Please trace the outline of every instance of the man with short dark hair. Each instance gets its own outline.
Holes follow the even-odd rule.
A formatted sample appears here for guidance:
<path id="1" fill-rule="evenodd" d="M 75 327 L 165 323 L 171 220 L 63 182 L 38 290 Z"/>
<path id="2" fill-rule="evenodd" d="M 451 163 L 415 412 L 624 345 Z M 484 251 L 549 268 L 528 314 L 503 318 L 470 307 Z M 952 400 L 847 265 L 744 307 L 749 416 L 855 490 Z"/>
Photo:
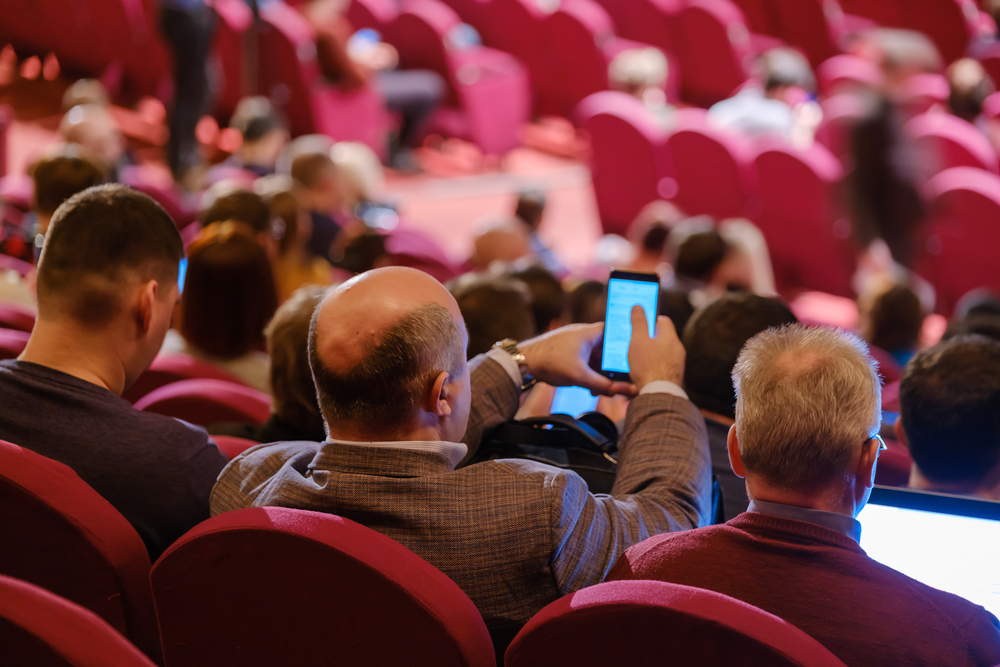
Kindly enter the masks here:
<path id="1" fill-rule="evenodd" d="M 149 366 L 161 346 L 180 294 L 177 286 L 178 264 L 184 253 L 180 235 L 168 215 L 148 197 L 119 184 L 91 188 L 67 200 L 53 216 L 37 270 L 38 316 L 28 344 L 19 359 L 0 362 L 0 392 L 5 410 L 0 418 L 0 438 L 66 464 L 125 516 L 143 539 L 152 561 L 189 528 L 208 517 L 208 498 L 213 482 L 226 461 L 204 430 L 164 416 L 137 411 L 119 395 Z"/>
<path id="2" fill-rule="evenodd" d="M 767 329 L 797 322 L 797 318 L 786 305 L 777 300 L 748 293 L 728 293 L 696 311 L 684 330 L 683 341 L 687 353 L 684 374 L 685 388 L 691 400 L 700 410 L 706 421 L 714 473 L 721 487 L 725 520 L 729 520 L 746 511 L 749 501 L 743 479 L 735 474 L 730 464 L 727 445 L 728 433 L 734 423 L 736 398 L 732 380 L 733 369 L 745 343 L 759 333 Z"/>
<path id="3" fill-rule="evenodd" d="M 482 274 L 467 274 L 449 282 L 448 286 L 459 307 L 468 332 L 467 358 L 471 358 L 488 351 L 497 341 L 509 338 L 519 341 L 527 340 L 537 334 L 531 307 L 531 295 L 526 285 L 518 280 Z"/>
<path id="4" fill-rule="evenodd" d="M 236 188 L 216 197 L 209 206 L 200 213 L 199 219 L 203 228 L 215 223 L 234 221 L 243 222 L 255 232 L 255 238 L 272 259 L 278 254 L 278 244 L 273 232 L 272 215 L 269 207 L 261 196 L 251 191 L 241 188 Z"/>
<path id="5" fill-rule="evenodd" d="M 531 307 L 535 321 L 535 329 L 537 333 L 543 333 L 559 327 L 565 323 L 564 319 L 567 303 L 567 295 L 559 279 L 550 271 L 539 263 L 518 261 L 513 264 L 507 274 L 511 277 L 524 283 L 528 288 L 531 294 Z"/>
<path id="6" fill-rule="evenodd" d="M 78 150 L 68 145 L 62 152 L 42 159 L 32 166 L 30 172 L 34 185 L 33 208 L 36 213 L 38 232 L 44 236 L 52 216 L 58 207 L 71 196 L 88 188 L 105 182 L 105 175 L 99 167 L 83 157 Z"/>
<path id="7" fill-rule="evenodd" d="M 266 176 L 274 173 L 276 163 L 281 151 L 291 138 L 284 118 L 267 97 L 261 96 L 243 98 L 239 103 L 231 118 L 230 127 L 239 131 L 244 141 L 227 163 L 252 172 L 259 176 Z"/>
<path id="8" fill-rule="evenodd" d="M 569 592 L 599 582 L 619 552 L 647 536 L 706 523 L 710 504 L 709 460 L 702 419 L 680 389 L 684 352 L 668 319 L 658 318 L 656 338 L 650 338 L 642 308 L 633 309 L 630 357 L 634 386 L 612 382 L 587 367 L 587 358 L 603 332 L 603 324 L 569 326 L 520 344 L 505 341 L 467 364 L 465 326 L 456 302 L 440 283 L 418 270 L 395 267 L 370 271 L 332 290 L 315 313 L 310 334 L 310 360 L 328 436 L 324 443 L 291 442 L 260 446 L 238 457 L 223 471 L 211 497 L 213 513 L 253 506 L 275 505 L 330 512 L 359 522 L 402 543 L 451 577 L 470 597 L 482 613 L 500 655 L 523 624 L 548 603 Z M 473 457 L 485 431 L 515 416 L 521 393 L 537 380 L 556 386 L 582 386 L 603 394 L 639 395 L 631 401 L 619 450 L 617 479 L 610 495 L 592 495 L 576 473 L 525 460 L 497 460 L 455 468 Z"/>
<path id="9" fill-rule="evenodd" d="M 917 354 L 906 367 L 900 385 L 900 418 L 896 424 L 897 437 L 908 446 L 913 459 L 909 486 L 928 490 L 1000 500 L 1000 342 L 980 336 L 958 336 Z"/>

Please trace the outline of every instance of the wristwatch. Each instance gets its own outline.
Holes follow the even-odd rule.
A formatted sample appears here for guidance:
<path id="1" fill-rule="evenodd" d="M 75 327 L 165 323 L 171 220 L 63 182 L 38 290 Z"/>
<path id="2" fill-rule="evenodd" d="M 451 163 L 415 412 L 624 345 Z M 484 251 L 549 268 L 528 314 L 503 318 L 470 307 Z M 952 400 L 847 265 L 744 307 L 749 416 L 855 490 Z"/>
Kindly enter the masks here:
<path id="1" fill-rule="evenodd" d="M 510 339 L 504 339 L 494 344 L 493 348 L 498 348 L 508 353 L 517 364 L 520 372 L 522 382 L 520 388 L 522 392 L 532 387 L 536 384 L 536 380 L 527 364 L 526 358 L 517 345 L 517 341 Z"/>

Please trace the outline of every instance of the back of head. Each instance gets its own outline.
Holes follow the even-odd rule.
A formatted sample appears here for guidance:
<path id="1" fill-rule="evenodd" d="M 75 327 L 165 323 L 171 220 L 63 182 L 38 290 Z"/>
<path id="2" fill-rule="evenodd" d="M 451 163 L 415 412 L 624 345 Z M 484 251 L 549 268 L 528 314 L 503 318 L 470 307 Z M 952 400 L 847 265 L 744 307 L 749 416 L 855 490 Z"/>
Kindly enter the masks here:
<path id="1" fill-rule="evenodd" d="M 997 484 L 1000 471 L 1000 342 L 979 336 L 959 336 L 917 354 L 906 367 L 900 385 L 901 420 L 911 454 L 923 477 L 933 483 L 964 486 L 974 491 L 988 481 Z"/>
<path id="2" fill-rule="evenodd" d="M 279 241 L 279 254 L 283 256 L 295 247 L 301 233 L 299 222 L 300 210 L 296 196 L 289 190 L 280 190 L 271 194 L 267 201 L 276 225 L 275 233 Z"/>
<path id="3" fill-rule="evenodd" d="M 719 232 L 712 230 L 692 234 L 683 240 L 678 248 L 674 267 L 676 275 L 708 283 L 714 271 L 724 260 L 729 249 L 727 244 Z"/>
<path id="4" fill-rule="evenodd" d="M 991 290 L 984 288 L 976 288 L 963 295 L 956 305 L 954 315 L 955 320 L 960 320 L 970 316 L 983 315 L 991 315 L 1000 316 L 1000 297 Z"/>
<path id="5" fill-rule="evenodd" d="M 212 224 L 202 230 L 189 249 L 189 259 L 181 305 L 180 331 L 185 340 L 197 349 L 223 359 L 237 358 L 249 353 L 264 344 L 264 328 L 276 310 L 278 299 L 270 262 L 264 249 L 257 243 L 251 230 L 238 221 Z"/>
<path id="6" fill-rule="evenodd" d="M 163 295 L 169 293 L 169 283 L 176 283 L 179 260 L 184 256 L 183 242 L 173 222 L 160 206 L 147 196 L 122 185 L 112 184 L 90 188 L 71 197 L 56 210 L 47 233 L 37 270 L 37 288 L 39 316 L 48 319 L 71 318 L 77 322 L 95 328 L 107 324 L 119 313 L 124 290 L 133 284 L 154 279 L 160 281 Z"/>
<path id="7" fill-rule="evenodd" d="M 67 143 L 77 144 L 88 158 L 104 168 L 111 168 L 117 163 L 125 149 L 125 145 L 118 122 L 114 116 L 106 107 L 95 104 L 85 104 L 75 106 L 65 113 L 59 125 L 59 131 Z"/>
<path id="8" fill-rule="evenodd" d="M 962 58 L 951 64 L 946 71 L 950 91 L 948 101 L 949 108 L 953 114 L 969 122 L 973 122 L 982 112 L 983 101 L 996 90 L 995 84 L 979 62 L 970 58 Z"/>
<path id="9" fill-rule="evenodd" d="M 749 341 L 740 354 L 732 375 L 737 396 L 735 415 L 740 457 L 748 476 L 756 476 L 774 487 L 806 493 L 818 491 L 844 477 L 855 453 L 860 451 L 864 442 L 878 432 L 881 421 L 881 390 L 876 362 L 868 355 L 865 343 L 854 334 L 819 327 L 811 328 L 794 324 L 760 333 Z"/>
<path id="10" fill-rule="evenodd" d="M 81 155 L 79 151 L 68 148 L 58 154 L 44 158 L 32 166 L 30 173 L 34 183 L 35 210 L 42 214 L 50 217 L 61 204 L 75 194 L 104 182 L 105 176 L 101 169 Z"/>
<path id="11" fill-rule="evenodd" d="M 530 247 L 528 234 L 523 225 L 517 219 L 506 219 L 487 223 L 482 231 L 474 239 L 473 246 L 473 255 L 470 261 L 478 269 L 488 269 L 493 262 L 512 262 L 530 254 Z"/>
<path id="12" fill-rule="evenodd" d="M 266 96 L 254 96 L 242 99 L 238 104 L 230 121 L 230 127 L 237 130 L 242 135 L 245 142 L 253 143 L 263 138 L 272 131 L 286 129 L 286 124 L 283 117 Z"/>
<path id="13" fill-rule="evenodd" d="M 323 180 L 328 174 L 336 174 L 336 167 L 327 151 L 311 151 L 296 155 L 291 163 L 290 174 L 297 185 L 308 190 L 320 187 Z"/>
<path id="14" fill-rule="evenodd" d="M 607 286 L 602 282 L 591 280 L 580 282 L 569 294 L 569 317 L 570 323 L 592 323 L 604 321 L 607 301 Z"/>
<path id="15" fill-rule="evenodd" d="M 733 388 L 732 375 L 733 369 L 746 342 L 764 330 L 798 322 L 788 306 L 777 300 L 748 293 L 727 293 L 697 310 L 683 330 L 683 341 L 686 352 L 684 383 L 692 402 L 701 409 L 735 419 L 736 392 Z"/>
<path id="16" fill-rule="evenodd" d="M 540 333 L 548 331 L 554 322 L 558 321 L 562 318 L 566 308 L 567 296 L 559 279 L 542 265 L 535 263 L 527 263 L 517 262 L 506 275 L 525 284 L 531 293 L 531 308 L 534 315 L 535 325 L 535 332 Z"/>
<path id="17" fill-rule="evenodd" d="M 517 202 L 514 214 L 518 218 L 527 224 L 533 229 L 537 229 L 542 219 L 546 205 L 546 196 L 544 192 L 540 190 L 525 190 L 520 193 Z"/>
<path id="18" fill-rule="evenodd" d="M 619 90 L 634 95 L 640 95 L 647 87 L 662 88 L 666 83 L 668 75 L 668 62 L 661 50 L 649 46 L 648 48 L 630 48 L 620 52 L 613 58 L 609 66 L 608 75 L 612 89 Z"/>
<path id="19" fill-rule="evenodd" d="M 110 102 L 106 88 L 98 79 L 83 78 L 76 81 L 66 89 L 62 99 L 63 110 L 67 111 L 75 106 L 91 104 L 103 107 L 110 107 Z"/>
<path id="20" fill-rule="evenodd" d="M 199 216 L 202 225 L 206 227 L 214 223 L 236 220 L 248 226 L 257 233 L 271 231 L 271 213 L 263 198 L 253 192 L 243 189 L 235 189 L 216 198 Z"/>
<path id="21" fill-rule="evenodd" d="M 1000 315 L 982 314 L 976 314 L 950 323 L 941 338 L 941 342 L 965 335 L 976 335 L 1000 341 Z"/>
<path id="22" fill-rule="evenodd" d="M 468 274 L 449 284 L 449 288 L 458 303 L 469 333 L 468 359 L 488 351 L 496 342 L 508 338 L 521 341 L 531 338 L 535 333 L 534 317 L 530 306 L 531 298 L 528 288 L 519 281 L 497 277 Z"/>
<path id="23" fill-rule="evenodd" d="M 270 378 L 273 400 L 273 412 L 285 421 L 299 427 L 302 432 L 314 432 L 322 429 L 322 420 L 308 356 L 308 344 L 310 324 L 314 313 L 325 294 L 325 289 L 315 286 L 306 286 L 294 292 L 290 298 L 278 308 L 265 331 L 270 359 Z"/>
<path id="24" fill-rule="evenodd" d="M 816 80 L 808 61 L 800 52 L 792 48 L 780 47 L 768 51 L 761 56 L 761 65 L 765 90 L 770 91 L 782 87 L 798 87 L 810 93 L 816 93 Z"/>
<path id="25" fill-rule="evenodd" d="M 917 294 L 907 286 L 894 285 L 871 298 L 870 303 L 862 303 L 862 335 L 869 344 L 890 351 L 914 349 L 918 344 L 924 316 L 922 305 Z"/>

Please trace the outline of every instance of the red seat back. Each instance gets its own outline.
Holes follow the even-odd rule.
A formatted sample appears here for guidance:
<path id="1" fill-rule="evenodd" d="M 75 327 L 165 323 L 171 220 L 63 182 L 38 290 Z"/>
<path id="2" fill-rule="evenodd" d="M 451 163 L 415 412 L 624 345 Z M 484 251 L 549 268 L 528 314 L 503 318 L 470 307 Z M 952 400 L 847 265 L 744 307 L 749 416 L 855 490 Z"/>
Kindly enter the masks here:
<path id="1" fill-rule="evenodd" d="M 244 384 L 240 379 L 212 365 L 185 354 L 158 355 L 147 370 L 123 393 L 123 397 L 130 402 L 134 403 L 155 390 L 172 383 L 192 379 L 215 379 L 237 384 Z"/>
<path id="2" fill-rule="evenodd" d="M 671 180 L 672 169 L 666 146 L 666 133 L 659 127 L 640 101 L 627 94 L 613 91 L 606 91 L 586 97 L 577 108 L 578 121 L 590 138 L 592 179 L 604 232 L 624 235 L 642 208 L 651 201 L 676 195 L 676 181 Z M 660 183 L 664 178 L 664 192 L 660 193 Z"/>
<path id="3" fill-rule="evenodd" d="M 16 330 L 0 328 L 0 360 L 13 359 L 19 356 L 24 349 L 30 337 L 30 333 Z"/>
<path id="4" fill-rule="evenodd" d="M 196 664 L 238 664 L 244 667 L 283 665 L 408 665 L 485 667 L 494 665 L 493 646 L 481 616 L 467 596 L 448 577 L 393 540 L 353 522 L 329 514 L 274 507 L 263 507 L 229 512 L 201 523 L 168 549 L 153 568 L 152 581 L 167 666 Z"/>
<path id="5" fill-rule="evenodd" d="M 449 91 L 446 103 L 455 107 L 459 103 L 447 51 L 449 36 L 454 28 L 461 24 L 461 19 L 451 8 L 436 0 L 411 0 L 404 5 L 404 10 L 387 30 L 387 39 L 399 51 L 400 67 L 404 69 L 428 69 L 441 75 L 449 85 Z"/>
<path id="6" fill-rule="evenodd" d="M 817 641 L 778 617 L 746 603 L 712 591 L 656 581 L 614 581 L 583 589 L 551 603 L 534 616 L 516 637 L 505 654 L 506 667 L 548 667 L 552 665 L 573 665 L 577 667 L 612 665 L 659 665 L 668 659 L 670 664 L 697 665 L 701 667 L 765 667 L 843 667 L 843 663 Z"/>
<path id="7" fill-rule="evenodd" d="M 785 293 L 802 288 L 817 290 L 841 296 L 852 295 L 851 280 L 855 263 L 855 253 L 850 237 L 850 223 L 842 217 L 836 204 L 836 189 L 842 177 L 842 167 L 835 157 L 821 145 L 815 144 L 807 150 L 797 150 L 782 142 L 771 140 L 760 140 L 754 166 L 759 181 L 763 211 L 758 224 L 767 241 L 778 290 Z"/>
<path id="8" fill-rule="evenodd" d="M 925 113 L 937 105 L 946 105 L 950 92 L 948 81 L 943 75 L 931 73 L 921 73 L 910 76 L 901 84 L 899 91 L 899 103 L 906 114 L 911 116 Z"/>
<path id="9" fill-rule="evenodd" d="M 541 108 L 541 100 L 546 93 L 549 79 L 552 75 L 551 66 L 546 57 L 542 25 L 546 15 L 537 6 L 533 0 L 489 0 L 484 9 L 484 16 L 480 29 L 485 44 L 513 55 L 527 67 L 530 73 L 531 86 L 536 110 Z"/>
<path id="10" fill-rule="evenodd" d="M 374 29 L 384 36 L 387 28 L 396 18 L 400 12 L 399 3 L 394 0 L 351 0 L 346 13 L 347 19 L 355 29 L 367 28 Z"/>
<path id="11" fill-rule="evenodd" d="M 971 37 L 975 34 L 979 11 L 974 0 L 906 0 L 903 4 L 905 8 L 905 27 L 924 33 L 935 43 L 946 64 L 962 57 L 965 53 Z"/>
<path id="12" fill-rule="evenodd" d="M 35 268 L 30 263 L 9 255 L 4 254 L 0 254 L 0 271 L 16 270 L 23 278 Z"/>
<path id="13" fill-rule="evenodd" d="M 897 381 L 901 378 L 902 368 L 897 360 L 887 351 L 879 347 L 873 345 L 869 345 L 869 354 L 878 364 L 883 386 Z"/>
<path id="14" fill-rule="evenodd" d="M 4 644 L 3 650 L 11 665 L 30 665 L 37 667 L 56 663 L 76 667 L 154 667 L 154 663 L 98 616 L 66 599 L 25 581 L 0 575 L 0 618 L 19 629 L 14 639 L 18 644 Z M 54 661 L 53 654 L 57 654 L 63 659 Z M 25 635 L 35 639 L 25 643 Z"/>
<path id="15" fill-rule="evenodd" d="M 562 3 L 558 10 L 545 19 L 543 27 L 548 52 L 547 57 L 554 74 L 549 84 L 549 94 L 544 101 L 546 113 L 570 117 L 575 106 L 588 95 L 608 89 L 609 52 L 615 45 L 616 37 L 612 20 L 605 9 L 592 0 L 576 0 Z"/>
<path id="16" fill-rule="evenodd" d="M 684 97 L 697 104 L 707 106 L 729 97 L 748 80 L 751 65 L 750 36 L 740 9 L 727 0 L 691 0 L 680 13 L 679 20 L 686 37 L 683 51 L 680 56 L 681 84 Z"/>
<path id="17" fill-rule="evenodd" d="M 875 3 L 871 0 L 840 0 L 839 3 L 843 11 L 848 14 L 869 19 L 884 27 L 904 27 L 906 20 L 906 12 L 905 0 L 879 0 Z"/>
<path id="18" fill-rule="evenodd" d="M 986 287 L 1000 292 L 1000 264 L 996 260 L 996 250 L 1000 241 L 1000 176 L 980 169 L 959 167 L 938 173 L 924 187 L 923 194 L 931 204 L 930 222 L 926 227 L 926 240 L 920 244 L 915 265 L 917 271 L 935 287 L 937 297 L 936 312 L 950 315 L 959 299 L 969 290 L 979 287 Z"/>
<path id="19" fill-rule="evenodd" d="M 0 441 L 0 535 L 4 536 L 0 557 L 0 573 L 36 584 L 94 612 L 127 637 L 153 659 L 159 661 L 160 651 L 149 582 L 150 565 L 146 549 L 132 526 L 106 501 L 66 466 L 11 443 Z M 6 639 L 0 636 L 4 654 L 10 656 Z"/>
<path id="20" fill-rule="evenodd" d="M 781 37 L 791 45 L 799 48 L 805 53 L 813 67 L 817 67 L 825 60 L 840 53 L 842 48 L 838 41 L 844 30 L 844 20 L 843 11 L 836 0 L 769 0 L 777 14 L 781 25 Z"/>
<path id="21" fill-rule="evenodd" d="M 778 14 L 768 0 L 734 0 L 734 4 L 743 12 L 748 28 L 755 33 L 777 37 L 781 36 L 781 26 Z"/>
<path id="22" fill-rule="evenodd" d="M 17 304 L 5 302 L 0 302 L 0 328 L 7 328 L 30 333 L 33 328 L 35 320 L 35 314 L 28 308 Z"/>
<path id="23" fill-rule="evenodd" d="M 816 132 L 815 139 L 845 164 L 851 157 L 851 132 L 854 125 L 865 113 L 865 104 L 858 96 L 851 94 L 839 94 L 824 100 L 822 104 L 823 119 Z"/>
<path id="24" fill-rule="evenodd" d="M 250 39 L 248 31 L 252 28 L 253 17 L 252 11 L 244 0 L 212 0 L 212 7 L 218 17 L 213 47 L 214 55 L 222 70 L 222 80 L 216 91 L 215 100 L 215 113 L 221 120 L 230 117 L 241 99 L 254 92 L 255 82 L 247 81 L 247 75 L 244 71 L 244 40 Z"/>
<path id="25" fill-rule="evenodd" d="M 709 123 L 705 111 L 698 109 L 684 109 L 676 113 L 675 130 L 667 137 L 667 144 L 674 167 L 678 193 L 674 201 L 682 210 L 691 215 L 708 214 L 720 219 L 732 217 L 755 217 L 761 212 L 755 176 L 752 169 L 752 152 L 744 138 L 739 135 L 716 128 Z"/>
<path id="26" fill-rule="evenodd" d="M 931 160 L 936 160 L 936 164 L 932 166 L 931 173 L 955 167 L 973 167 L 996 173 L 1000 170 L 997 153 L 986 137 L 972 124 L 948 113 L 932 112 L 919 115 L 907 122 L 905 129 L 916 145 Z"/>
<path id="27" fill-rule="evenodd" d="M 854 55 L 843 54 L 831 57 L 822 63 L 816 70 L 817 80 L 820 93 L 827 98 L 842 92 L 851 92 L 857 89 L 878 89 L 882 82 L 882 73 L 875 64 L 868 60 Z"/>
<path id="28" fill-rule="evenodd" d="M 270 417 L 270 397 L 262 392 L 242 385 L 215 379 L 191 379 L 172 383 L 155 390 L 135 402 L 136 409 L 169 416 L 202 426 L 223 422 L 234 422 L 262 424 Z"/>

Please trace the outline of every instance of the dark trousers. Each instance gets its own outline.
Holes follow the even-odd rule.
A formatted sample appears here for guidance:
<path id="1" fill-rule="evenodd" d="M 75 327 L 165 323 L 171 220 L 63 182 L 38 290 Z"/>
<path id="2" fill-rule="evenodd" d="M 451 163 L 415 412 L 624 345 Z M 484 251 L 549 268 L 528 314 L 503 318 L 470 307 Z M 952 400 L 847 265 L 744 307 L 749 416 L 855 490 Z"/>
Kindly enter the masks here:
<path id="1" fill-rule="evenodd" d="M 387 109 L 401 113 L 402 119 L 399 134 L 399 146 L 414 147 L 421 124 L 437 107 L 445 95 L 445 82 L 437 73 L 427 70 L 391 70 L 379 72 L 373 83 L 385 98 Z"/>
<path id="2" fill-rule="evenodd" d="M 170 136 L 167 151 L 168 164 L 176 178 L 180 178 L 187 169 L 200 162 L 195 130 L 200 118 L 210 110 L 210 89 L 207 63 L 216 26 L 216 15 L 201 2 L 194 7 L 188 11 L 164 6 L 161 11 L 161 30 L 173 52 L 175 65 L 174 100 L 169 122 Z"/>

